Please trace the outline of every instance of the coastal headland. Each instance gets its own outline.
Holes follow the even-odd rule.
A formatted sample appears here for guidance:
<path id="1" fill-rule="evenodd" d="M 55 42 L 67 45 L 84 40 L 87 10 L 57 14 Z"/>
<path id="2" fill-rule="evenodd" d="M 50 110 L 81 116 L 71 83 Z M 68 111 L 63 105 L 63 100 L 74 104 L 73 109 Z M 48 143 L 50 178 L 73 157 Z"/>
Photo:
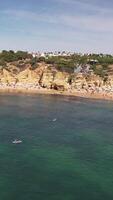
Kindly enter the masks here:
<path id="1" fill-rule="evenodd" d="M 85 97 L 85 98 L 108 99 L 113 100 L 113 57 L 109 55 L 80 55 L 76 54 L 69 56 L 47 57 L 33 58 L 30 54 L 23 52 L 14 53 L 13 51 L 8 52 L 6 51 L 0 54 L 0 93 L 8 92 L 12 93 L 16 93 L 47 94 L 64 95 Z"/>

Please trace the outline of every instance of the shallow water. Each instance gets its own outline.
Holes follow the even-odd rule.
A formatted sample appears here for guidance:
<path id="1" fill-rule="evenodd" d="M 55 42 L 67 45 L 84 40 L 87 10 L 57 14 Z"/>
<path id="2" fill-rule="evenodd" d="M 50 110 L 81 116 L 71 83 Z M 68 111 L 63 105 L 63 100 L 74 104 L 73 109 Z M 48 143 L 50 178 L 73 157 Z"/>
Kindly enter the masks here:
<path id="1" fill-rule="evenodd" d="M 105 101 L 90 100 L 77 98 L 46 95 L 31 96 L 29 95 L 19 95 L 15 96 L 9 95 L 1 95 L 0 98 L 0 200 L 80 200 L 100 200 L 113 199 L 113 102 Z M 13 139 L 20 139 L 24 142 L 19 145 L 12 144 Z"/>

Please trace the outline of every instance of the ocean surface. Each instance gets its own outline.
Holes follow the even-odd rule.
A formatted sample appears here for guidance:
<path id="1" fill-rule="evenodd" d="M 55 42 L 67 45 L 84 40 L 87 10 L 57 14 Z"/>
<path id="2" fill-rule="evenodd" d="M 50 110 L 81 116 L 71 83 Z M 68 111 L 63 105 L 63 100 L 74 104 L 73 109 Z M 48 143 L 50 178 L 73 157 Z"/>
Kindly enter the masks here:
<path id="1" fill-rule="evenodd" d="M 97 100 L 91 100 L 69 97 L 46 95 L 39 95 L 35 96 L 25 95 L 0 95 L 0 200 L 113 200 L 113 102 Z M 13 139 L 20 139 L 24 142 L 19 145 L 12 144 Z"/>

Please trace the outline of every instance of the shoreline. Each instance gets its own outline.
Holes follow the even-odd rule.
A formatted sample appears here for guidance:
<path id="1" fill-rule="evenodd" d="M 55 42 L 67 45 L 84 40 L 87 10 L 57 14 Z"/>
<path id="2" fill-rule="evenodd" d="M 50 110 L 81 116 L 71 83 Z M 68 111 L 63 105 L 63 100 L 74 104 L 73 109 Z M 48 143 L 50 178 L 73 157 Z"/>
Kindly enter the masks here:
<path id="1" fill-rule="evenodd" d="M 35 94 L 56 95 L 67 96 L 78 97 L 91 99 L 104 100 L 109 100 L 113 101 L 113 92 L 112 94 L 106 93 L 108 92 L 104 93 L 100 93 L 94 92 L 95 93 L 88 92 L 78 91 L 80 92 L 76 91 L 59 91 L 51 89 L 39 88 L 41 89 L 27 88 L 17 88 L 7 87 L 5 88 L 0 88 L 0 94 L 10 93 L 15 94 Z"/>

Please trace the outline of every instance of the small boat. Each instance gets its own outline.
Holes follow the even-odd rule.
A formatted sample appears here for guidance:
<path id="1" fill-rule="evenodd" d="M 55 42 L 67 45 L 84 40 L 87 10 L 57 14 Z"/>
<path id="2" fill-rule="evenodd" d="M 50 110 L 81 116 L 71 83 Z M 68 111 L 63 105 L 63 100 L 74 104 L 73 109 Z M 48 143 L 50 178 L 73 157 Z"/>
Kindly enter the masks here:
<path id="1" fill-rule="evenodd" d="M 11 143 L 15 144 L 19 144 L 22 143 L 22 140 L 18 140 L 16 139 Z"/>
<path id="2" fill-rule="evenodd" d="M 55 118 L 51 121 L 56 122 L 58 120 Z"/>

